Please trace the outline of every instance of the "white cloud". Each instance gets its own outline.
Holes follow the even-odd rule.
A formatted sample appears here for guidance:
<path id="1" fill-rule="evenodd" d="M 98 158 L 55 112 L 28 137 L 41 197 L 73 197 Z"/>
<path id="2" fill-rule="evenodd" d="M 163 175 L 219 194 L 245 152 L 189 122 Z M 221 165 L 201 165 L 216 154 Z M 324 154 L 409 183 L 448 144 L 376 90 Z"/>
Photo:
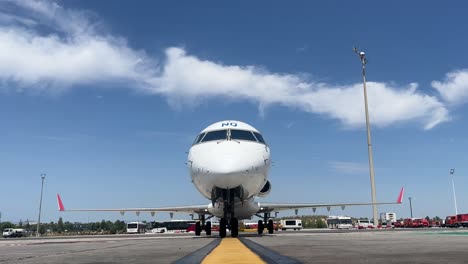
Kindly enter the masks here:
<path id="1" fill-rule="evenodd" d="M 182 107 L 187 104 L 199 103 L 203 100 L 218 98 L 225 100 L 247 100 L 258 104 L 261 114 L 269 105 L 280 105 L 298 109 L 338 120 L 347 127 L 361 126 L 365 123 L 362 88 L 360 83 L 340 86 L 317 82 L 296 74 L 278 73 L 270 73 L 259 67 L 249 66 L 225 65 L 188 55 L 184 49 L 172 47 L 166 50 L 166 58 L 160 65 L 151 57 L 128 46 L 124 39 L 99 33 L 99 21 L 88 12 L 66 9 L 55 3 L 42 1 L 20 1 L 13 3 L 23 10 L 21 18 L 18 14 L 10 14 L 0 11 L 10 23 L 0 23 L 0 84 L 4 89 L 15 90 L 59 92 L 80 84 L 109 83 L 123 82 L 130 88 L 148 93 L 166 96 L 173 106 Z M 448 110 L 437 98 L 418 91 L 417 84 L 409 84 L 401 87 L 379 82 L 368 82 L 368 89 L 371 124 L 381 127 L 404 122 L 417 122 L 422 124 L 425 129 L 430 129 L 442 122 L 449 120 Z M 37 24 L 45 25 L 50 31 L 38 30 Z M 29 21 L 15 23 L 10 21 Z"/>
<path id="2" fill-rule="evenodd" d="M 433 81 L 432 85 L 440 94 L 445 101 L 455 104 L 464 103 L 468 101 L 468 69 L 464 69 L 462 70 L 454 71 L 446 74 L 445 80 L 441 82 L 439 81 Z"/>
<path id="3" fill-rule="evenodd" d="M 321 114 L 339 120 L 347 126 L 361 126 L 365 124 L 362 83 L 353 84 L 346 86 L 337 86 L 310 81 L 293 74 L 281 74 L 269 73 L 253 66 L 229 66 L 200 59 L 194 56 L 187 55 L 183 49 L 170 47 L 167 51 L 167 60 L 164 65 L 161 77 L 154 84 L 152 90 L 156 93 L 164 94 L 172 98 L 196 100 L 213 97 L 226 97 L 239 100 L 250 100 L 264 106 L 275 104 L 298 108 L 311 113 Z M 448 111 L 436 97 L 426 95 L 417 91 L 417 84 L 411 84 L 406 87 L 395 87 L 385 83 L 369 82 L 368 87 L 369 106 L 372 124 L 381 127 L 399 122 L 410 121 L 417 121 L 423 123 L 425 129 L 430 129 L 440 123 L 449 120 Z"/>
<path id="4" fill-rule="evenodd" d="M 74 84 L 87 83 L 102 81 L 115 81 L 120 79 L 133 80 L 137 82 L 153 73 L 141 63 L 143 55 L 109 39 L 102 39 L 95 37 L 84 38 L 77 40 L 62 40 L 56 35 L 50 35 L 45 37 L 36 35 L 34 33 L 19 29 L 10 29 L 0 28 L 0 77 L 4 80 L 12 81 L 25 89 L 37 89 L 36 83 L 46 84 L 46 89 L 49 85 L 60 84 L 54 87 L 68 87 Z"/>
<path id="5" fill-rule="evenodd" d="M 12 87 L 22 90 L 44 90 L 55 92 L 65 89 L 77 84 L 88 84 L 98 82 L 106 82 L 115 83 L 123 81 L 131 81 L 133 86 L 138 86 L 140 82 L 149 79 L 156 74 L 157 66 L 144 52 L 131 49 L 123 39 L 96 33 L 93 25 L 86 17 L 84 12 L 66 10 L 54 3 L 39 1 L 17 1 L 18 8 L 30 16 L 20 21 L 36 21 L 36 23 L 12 23 L 12 19 L 0 25 L 0 76 L 3 88 Z M 46 25 L 50 32 L 45 33 L 35 27 L 39 24 Z M 3 17 L 18 17 L 3 13 Z"/>

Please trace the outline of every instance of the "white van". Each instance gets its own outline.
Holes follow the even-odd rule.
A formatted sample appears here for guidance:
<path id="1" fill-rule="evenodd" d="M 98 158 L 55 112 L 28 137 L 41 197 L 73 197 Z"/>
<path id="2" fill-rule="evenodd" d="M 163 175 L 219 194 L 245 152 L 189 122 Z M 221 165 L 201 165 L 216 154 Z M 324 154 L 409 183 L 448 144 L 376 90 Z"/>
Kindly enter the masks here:
<path id="1" fill-rule="evenodd" d="M 360 229 L 373 229 L 374 227 L 374 226 L 371 220 L 357 220 L 355 224 L 355 228 Z"/>
<path id="2" fill-rule="evenodd" d="M 3 230 L 3 236 L 4 238 L 11 237 L 21 237 L 25 235 L 25 230 L 23 229 L 19 229 L 7 228 Z"/>
<path id="3" fill-rule="evenodd" d="M 280 221 L 281 229 L 284 231 L 288 229 L 299 230 L 303 229 L 302 222 L 300 219 L 286 219 Z"/>

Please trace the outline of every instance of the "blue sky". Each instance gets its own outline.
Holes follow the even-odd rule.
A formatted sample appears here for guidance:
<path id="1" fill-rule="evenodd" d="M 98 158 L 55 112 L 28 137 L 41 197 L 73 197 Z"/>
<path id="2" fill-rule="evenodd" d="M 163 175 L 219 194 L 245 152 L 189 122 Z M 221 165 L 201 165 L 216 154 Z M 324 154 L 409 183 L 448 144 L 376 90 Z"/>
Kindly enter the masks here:
<path id="1" fill-rule="evenodd" d="M 2 220 L 37 219 L 41 173 L 46 173 L 42 219 L 55 222 L 60 215 L 70 221 L 92 221 L 104 219 L 136 220 L 136 216 L 98 213 L 58 214 L 54 195 L 61 193 L 65 206 L 78 208 L 151 207 L 207 203 L 191 184 L 185 164 L 187 151 L 196 134 L 211 123 L 226 119 L 242 120 L 259 129 L 271 147 L 274 163 L 270 177 L 274 191 L 263 201 L 278 202 L 364 202 L 370 200 L 370 189 L 360 62 L 351 49 L 355 45 L 364 50 L 369 60 L 367 72 L 378 201 L 394 201 L 401 186 L 406 188 L 405 205 L 381 207 L 380 212 L 391 211 L 404 218 L 409 215 L 407 197 L 412 196 L 414 216 L 445 216 L 454 213 L 449 170 L 454 167 L 459 212 L 468 212 L 468 194 L 463 191 L 468 185 L 467 123 L 468 83 L 468 44 L 466 6 L 463 1 L 412 3 L 397 1 L 378 3 L 374 1 L 327 2 L 242 1 L 234 3 L 178 1 L 112 1 L 4 1 L 0 5 L 0 156 L 2 187 L 0 194 L 0 209 Z M 347 214 L 353 216 L 372 216 L 370 206 L 331 210 L 331 214 Z M 139 219 L 152 220 L 150 216 L 142 214 Z M 299 214 L 312 214 L 311 210 L 301 210 Z M 168 219 L 166 213 L 155 219 Z M 328 214 L 323 208 L 318 214 Z"/>

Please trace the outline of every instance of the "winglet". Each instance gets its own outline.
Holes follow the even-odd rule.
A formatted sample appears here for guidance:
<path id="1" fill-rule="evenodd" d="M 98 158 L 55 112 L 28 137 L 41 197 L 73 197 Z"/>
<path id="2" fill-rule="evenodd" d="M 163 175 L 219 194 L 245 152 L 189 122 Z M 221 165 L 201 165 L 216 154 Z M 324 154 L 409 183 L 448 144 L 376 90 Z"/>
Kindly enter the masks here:
<path id="1" fill-rule="evenodd" d="M 400 204 L 402 203 L 402 201 L 404 193 L 404 187 L 402 187 L 397 200 L 397 203 Z"/>
<path id="2" fill-rule="evenodd" d="M 65 209 L 60 196 L 61 195 L 57 194 L 57 198 L 58 206 L 59 211 L 65 211 Z"/>

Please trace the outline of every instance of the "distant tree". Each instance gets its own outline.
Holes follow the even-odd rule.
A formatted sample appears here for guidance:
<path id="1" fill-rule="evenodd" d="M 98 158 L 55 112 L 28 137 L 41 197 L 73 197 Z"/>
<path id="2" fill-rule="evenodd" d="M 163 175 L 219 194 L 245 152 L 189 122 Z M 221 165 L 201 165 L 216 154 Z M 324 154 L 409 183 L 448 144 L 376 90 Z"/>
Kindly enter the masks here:
<path id="1" fill-rule="evenodd" d="M 64 225 L 62 217 L 59 217 L 59 219 L 57 225 L 57 232 L 60 233 L 64 232 L 65 228 L 64 230 Z"/>
<path id="2" fill-rule="evenodd" d="M 430 221 L 431 220 L 429 216 L 427 216 L 424 218 L 428 221 Z"/>
<path id="3" fill-rule="evenodd" d="M 327 224 L 322 219 L 318 219 L 317 222 L 317 228 L 327 228 Z"/>
<path id="4" fill-rule="evenodd" d="M 442 219 L 438 216 L 437 216 L 433 219 L 436 221 L 441 221 Z"/>
<path id="5" fill-rule="evenodd" d="M 18 227 L 21 228 L 23 227 L 23 222 L 21 218 L 18 224 Z"/>
<path id="6" fill-rule="evenodd" d="M 102 220 L 100 224 L 100 229 L 103 230 L 109 230 L 109 226 L 108 228 L 107 223 L 105 220 Z"/>
<path id="7" fill-rule="evenodd" d="M 27 222 L 25 226 L 26 231 L 27 230 L 30 230 L 31 228 L 31 226 L 29 220 L 27 220 Z"/>
<path id="8" fill-rule="evenodd" d="M 97 231 L 100 229 L 100 225 L 99 222 L 93 222 L 92 224 L 91 222 L 90 229 L 92 231 Z"/>
<path id="9" fill-rule="evenodd" d="M 124 221 L 116 220 L 114 224 L 115 227 L 118 233 L 122 233 L 126 231 L 126 225 Z"/>
<path id="10" fill-rule="evenodd" d="M 46 233 L 46 228 L 44 224 L 42 224 L 41 226 L 40 224 L 39 233 L 42 235 Z"/>
<path id="11" fill-rule="evenodd" d="M 106 221 L 106 231 L 109 231 L 113 229 L 114 223 L 110 221 Z"/>
<path id="12" fill-rule="evenodd" d="M 1 223 L 0 224 L 0 230 L 2 231 L 6 228 L 13 228 L 16 226 L 13 223 L 9 222 L 3 222 Z"/>
<path id="13" fill-rule="evenodd" d="M 73 223 L 69 222 L 70 221 L 65 221 L 67 222 L 63 223 L 63 231 L 67 230 L 68 231 L 75 231 L 75 229 Z"/>
<path id="14" fill-rule="evenodd" d="M 53 222 L 50 222 L 49 225 L 48 223 L 46 228 L 53 231 L 53 232 L 57 232 L 58 231 L 57 226 L 58 225 Z"/>

